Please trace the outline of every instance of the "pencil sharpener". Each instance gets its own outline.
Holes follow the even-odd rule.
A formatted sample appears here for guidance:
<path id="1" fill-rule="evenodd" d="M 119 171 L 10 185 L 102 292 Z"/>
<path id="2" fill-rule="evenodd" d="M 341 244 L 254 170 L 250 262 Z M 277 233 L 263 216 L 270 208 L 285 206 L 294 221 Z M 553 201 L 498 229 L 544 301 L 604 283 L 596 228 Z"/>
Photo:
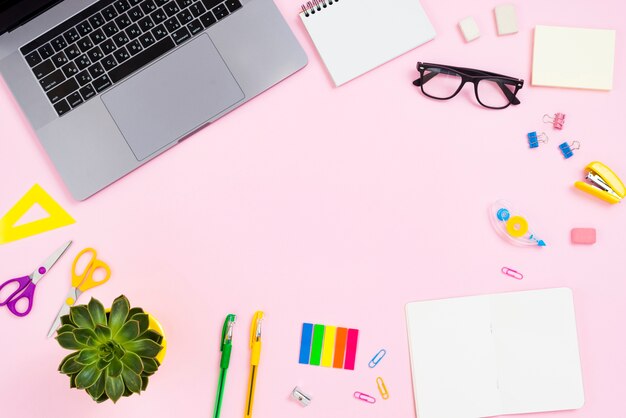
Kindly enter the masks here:
<path id="1" fill-rule="evenodd" d="M 300 388 L 296 387 L 295 387 L 291 393 L 291 397 L 297 401 L 303 406 L 305 407 L 309 405 L 311 401 L 312 398 L 308 395 L 303 392 Z"/>

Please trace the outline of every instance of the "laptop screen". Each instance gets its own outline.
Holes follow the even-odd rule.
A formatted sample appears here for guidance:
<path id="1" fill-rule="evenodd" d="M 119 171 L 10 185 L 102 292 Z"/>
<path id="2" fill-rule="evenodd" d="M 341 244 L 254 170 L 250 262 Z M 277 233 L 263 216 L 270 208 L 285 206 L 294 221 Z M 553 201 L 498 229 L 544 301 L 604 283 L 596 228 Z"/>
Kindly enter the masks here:
<path id="1" fill-rule="evenodd" d="M 0 35 L 26 22 L 61 0 L 0 0 Z"/>

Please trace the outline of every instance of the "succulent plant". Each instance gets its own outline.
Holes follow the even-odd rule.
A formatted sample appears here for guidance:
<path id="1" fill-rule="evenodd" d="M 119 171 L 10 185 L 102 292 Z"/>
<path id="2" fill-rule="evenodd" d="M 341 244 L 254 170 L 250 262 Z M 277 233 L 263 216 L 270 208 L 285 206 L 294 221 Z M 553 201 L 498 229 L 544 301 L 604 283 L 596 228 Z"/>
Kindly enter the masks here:
<path id="1" fill-rule="evenodd" d="M 156 357 L 162 349 L 163 335 L 149 328 L 149 316 L 140 308 L 131 308 L 128 299 L 122 295 L 114 300 L 110 312 L 106 312 L 102 303 L 92 298 L 87 305 L 78 305 L 71 308 L 69 314 L 61 317 L 61 326 L 58 330 L 56 339 L 62 347 L 75 351 L 63 359 L 59 367 L 60 372 L 70 377 L 70 387 L 85 390 L 98 403 L 111 399 L 115 403 L 123 396 L 128 396 L 146 389 L 149 377 L 156 372 L 160 364 Z"/>

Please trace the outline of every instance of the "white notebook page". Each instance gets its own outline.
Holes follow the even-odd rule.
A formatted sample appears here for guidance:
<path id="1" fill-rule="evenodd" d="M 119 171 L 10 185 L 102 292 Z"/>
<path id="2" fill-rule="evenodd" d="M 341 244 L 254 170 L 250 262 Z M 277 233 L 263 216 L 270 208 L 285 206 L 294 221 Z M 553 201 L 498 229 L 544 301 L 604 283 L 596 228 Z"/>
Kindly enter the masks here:
<path id="1" fill-rule="evenodd" d="M 434 38 L 435 32 L 418 0 L 339 0 L 307 17 L 303 12 L 299 14 L 330 74 L 337 87 L 380 65 Z"/>

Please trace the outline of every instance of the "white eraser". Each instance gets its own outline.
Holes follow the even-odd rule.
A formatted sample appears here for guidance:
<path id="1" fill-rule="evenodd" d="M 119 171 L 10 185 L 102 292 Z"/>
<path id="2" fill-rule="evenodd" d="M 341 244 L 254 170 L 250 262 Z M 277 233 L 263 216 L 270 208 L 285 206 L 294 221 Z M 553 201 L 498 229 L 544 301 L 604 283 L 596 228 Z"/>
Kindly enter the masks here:
<path id="1" fill-rule="evenodd" d="M 500 4 L 494 9 L 498 32 L 499 35 L 504 35 L 516 33 L 518 32 L 517 16 L 516 15 L 515 6 L 512 4 Z"/>
<path id="2" fill-rule="evenodd" d="M 480 36 L 480 32 L 477 24 L 473 17 L 467 17 L 459 22 L 459 26 L 467 43 L 476 39 Z"/>

